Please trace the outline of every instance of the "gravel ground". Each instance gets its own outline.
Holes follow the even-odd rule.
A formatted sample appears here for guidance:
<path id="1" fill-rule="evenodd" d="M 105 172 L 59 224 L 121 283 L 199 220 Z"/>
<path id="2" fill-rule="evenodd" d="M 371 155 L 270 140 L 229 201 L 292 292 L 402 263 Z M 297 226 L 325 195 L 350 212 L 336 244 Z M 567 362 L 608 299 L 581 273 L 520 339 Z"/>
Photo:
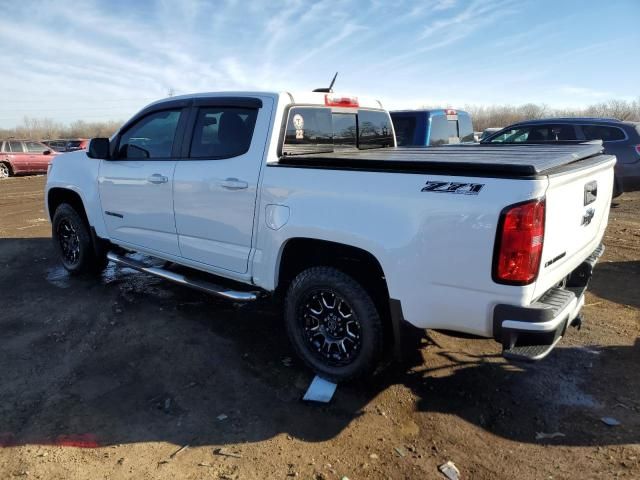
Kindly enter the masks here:
<path id="1" fill-rule="evenodd" d="M 306 405 L 299 399 L 313 376 L 292 356 L 277 309 L 268 303 L 237 308 L 199 293 L 110 265 L 100 277 L 69 278 L 58 263 L 51 247 L 50 228 L 43 206 L 44 176 L 0 180 L 0 478 L 83 479 L 231 479 L 300 478 L 311 479 L 444 478 L 436 468 L 450 459 L 459 467 L 463 479 L 640 478 L 640 327 L 640 193 L 626 194 L 614 203 L 605 242 L 608 250 L 597 267 L 587 300 L 583 330 L 572 329 L 546 361 L 532 365 L 508 364 L 499 355 L 499 346 L 491 340 L 460 338 L 429 330 L 411 361 L 379 373 L 366 382 L 339 386 L 333 401 L 327 406 Z M 600 418 L 613 416 L 621 425 L 608 427 Z"/>

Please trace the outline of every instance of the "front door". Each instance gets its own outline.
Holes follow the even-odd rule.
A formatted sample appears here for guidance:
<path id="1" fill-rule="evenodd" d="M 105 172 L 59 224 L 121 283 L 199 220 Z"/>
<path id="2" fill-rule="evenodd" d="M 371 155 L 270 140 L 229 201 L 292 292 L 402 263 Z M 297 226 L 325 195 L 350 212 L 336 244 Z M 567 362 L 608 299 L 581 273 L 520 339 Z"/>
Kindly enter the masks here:
<path id="1" fill-rule="evenodd" d="M 181 252 L 184 257 L 220 269 L 241 273 L 247 273 L 252 241 L 254 214 L 258 182 L 269 131 L 273 101 L 269 97 L 235 99 L 222 97 L 218 99 L 205 99 L 195 105 L 185 138 L 191 140 L 183 148 L 183 159 L 177 162 L 174 183 L 174 199 L 176 224 Z"/>
<path id="2" fill-rule="evenodd" d="M 48 171 L 48 165 L 52 158 L 50 154 L 51 151 L 49 147 L 41 143 L 33 141 L 27 141 L 24 143 L 29 154 L 29 167 L 31 172 L 43 173 Z M 45 152 L 50 152 L 46 154 Z"/>
<path id="3" fill-rule="evenodd" d="M 101 161 L 99 177 L 99 190 L 104 219 L 110 238 L 131 247 L 178 256 L 179 252 L 174 218 L 172 181 L 176 162 L 176 141 L 179 123 L 183 109 L 177 108 L 153 112 L 136 121 L 115 139 L 117 146 L 112 159 Z"/>

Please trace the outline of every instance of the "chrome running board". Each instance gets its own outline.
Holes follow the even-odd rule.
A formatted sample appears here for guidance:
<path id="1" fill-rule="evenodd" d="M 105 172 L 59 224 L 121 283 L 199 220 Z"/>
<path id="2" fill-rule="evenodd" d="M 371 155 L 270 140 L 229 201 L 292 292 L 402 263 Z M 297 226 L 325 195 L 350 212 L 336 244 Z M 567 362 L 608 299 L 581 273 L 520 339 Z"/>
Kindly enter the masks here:
<path id="1" fill-rule="evenodd" d="M 194 279 L 190 279 L 183 275 L 167 270 L 160 268 L 148 266 L 141 262 L 117 254 L 109 251 L 107 258 L 114 263 L 165 279 L 175 283 L 196 289 L 219 297 L 237 302 L 246 302 L 255 301 L 258 297 L 258 292 L 254 291 L 236 291 L 204 280 Z"/>

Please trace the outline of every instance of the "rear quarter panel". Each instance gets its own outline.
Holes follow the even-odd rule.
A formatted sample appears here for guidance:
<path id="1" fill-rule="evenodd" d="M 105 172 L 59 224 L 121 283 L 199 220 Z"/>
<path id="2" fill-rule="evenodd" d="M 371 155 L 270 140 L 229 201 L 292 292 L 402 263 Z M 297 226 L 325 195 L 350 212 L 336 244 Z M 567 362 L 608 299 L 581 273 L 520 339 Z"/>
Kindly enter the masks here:
<path id="1" fill-rule="evenodd" d="M 290 238 L 313 238 L 343 243 L 361 248 L 373 254 L 379 261 L 385 274 L 391 297 L 401 301 L 404 317 L 414 325 L 425 328 L 443 328 L 490 336 L 492 331 L 490 320 L 494 305 L 499 301 L 525 305 L 531 298 L 533 286 L 515 287 L 495 284 L 490 278 L 496 229 L 500 212 L 507 205 L 543 195 L 547 185 L 547 180 L 519 180 L 433 175 L 281 167 L 269 165 L 265 168 L 262 194 L 258 210 L 259 222 L 253 273 L 255 283 L 269 290 L 276 287 L 279 258 L 284 246 Z M 427 180 L 434 181 L 479 183 L 484 185 L 478 195 L 421 192 Z M 265 213 L 268 205 L 283 205 L 289 208 L 289 221 L 277 231 L 266 227 Z"/>

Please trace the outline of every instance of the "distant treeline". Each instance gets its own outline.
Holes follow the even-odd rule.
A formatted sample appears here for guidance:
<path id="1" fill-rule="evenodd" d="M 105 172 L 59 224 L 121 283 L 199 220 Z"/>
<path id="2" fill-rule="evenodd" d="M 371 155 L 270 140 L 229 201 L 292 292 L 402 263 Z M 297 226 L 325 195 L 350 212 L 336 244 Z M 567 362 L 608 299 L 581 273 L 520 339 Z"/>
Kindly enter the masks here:
<path id="1" fill-rule="evenodd" d="M 112 121 L 90 122 L 82 120 L 78 120 L 68 124 L 61 123 L 48 118 L 37 118 L 24 116 L 22 124 L 12 129 L 0 129 L 0 138 L 8 138 L 12 137 L 41 140 L 56 139 L 110 137 L 122 125 L 123 121 Z"/>
<path id="2" fill-rule="evenodd" d="M 490 127 L 504 127 L 517 122 L 527 120 L 554 117 L 604 117 L 630 121 L 640 122 L 640 97 L 633 101 L 615 100 L 594 104 L 582 109 L 565 109 L 553 108 L 543 104 L 528 104 L 516 106 L 512 105 L 501 105 L 483 106 L 467 105 L 464 109 L 470 113 L 475 131 L 481 131 Z"/>
<path id="3" fill-rule="evenodd" d="M 554 117 L 573 117 L 577 116 L 596 117 L 605 117 L 640 122 L 640 97 L 634 101 L 615 100 L 594 104 L 582 109 L 565 109 L 553 108 L 543 104 L 505 105 L 480 106 L 474 105 L 468 105 L 463 108 L 471 114 L 474 130 L 481 131 L 490 127 L 502 127 L 524 120 Z M 66 125 L 48 118 L 37 118 L 25 116 L 21 124 L 12 129 L 0 129 L 0 138 L 26 138 L 43 140 L 47 139 L 109 137 L 118 129 L 123 122 L 119 121 L 90 122 L 79 120 Z"/>

